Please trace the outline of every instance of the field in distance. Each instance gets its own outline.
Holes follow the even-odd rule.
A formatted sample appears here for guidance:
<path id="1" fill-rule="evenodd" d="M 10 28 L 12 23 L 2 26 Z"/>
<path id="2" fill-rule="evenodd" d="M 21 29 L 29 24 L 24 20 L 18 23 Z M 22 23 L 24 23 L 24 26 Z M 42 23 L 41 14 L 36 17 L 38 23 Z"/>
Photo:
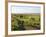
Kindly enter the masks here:
<path id="1" fill-rule="evenodd" d="M 40 14 L 38 13 L 34 14 L 36 13 L 32 14 L 11 14 L 11 29 L 12 31 L 16 31 L 19 30 L 17 31 L 24 30 L 39 30 L 40 28 Z"/>

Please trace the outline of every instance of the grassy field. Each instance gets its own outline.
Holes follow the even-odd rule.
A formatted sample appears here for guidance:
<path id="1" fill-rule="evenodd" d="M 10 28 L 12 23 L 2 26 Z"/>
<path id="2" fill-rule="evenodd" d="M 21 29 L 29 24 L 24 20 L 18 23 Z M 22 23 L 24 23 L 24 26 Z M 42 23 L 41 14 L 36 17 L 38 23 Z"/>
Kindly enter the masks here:
<path id="1" fill-rule="evenodd" d="M 40 28 L 40 14 L 11 14 L 11 29 L 12 31 L 21 30 L 39 30 Z M 19 22 L 18 23 L 18 21 L 19 21 Z M 22 23 L 21 24 L 21 22 L 22 22 Z"/>

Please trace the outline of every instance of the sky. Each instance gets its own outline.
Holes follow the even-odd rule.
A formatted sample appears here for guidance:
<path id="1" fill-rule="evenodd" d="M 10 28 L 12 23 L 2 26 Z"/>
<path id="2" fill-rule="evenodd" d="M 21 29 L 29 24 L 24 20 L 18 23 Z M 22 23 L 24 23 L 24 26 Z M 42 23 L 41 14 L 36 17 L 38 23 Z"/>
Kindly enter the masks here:
<path id="1" fill-rule="evenodd" d="M 12 13 L 40 13 L 41 12 L 41 8 L 38 6 L 12 6 Z"/>

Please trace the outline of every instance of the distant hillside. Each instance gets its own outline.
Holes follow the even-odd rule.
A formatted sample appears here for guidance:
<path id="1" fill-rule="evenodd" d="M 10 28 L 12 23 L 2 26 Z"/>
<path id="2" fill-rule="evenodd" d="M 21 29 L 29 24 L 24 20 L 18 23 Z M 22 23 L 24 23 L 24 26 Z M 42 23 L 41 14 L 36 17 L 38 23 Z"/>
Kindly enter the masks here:
<path id="1" fill-rule="evenodd" d="M 26 14 L 28 13 L 18 14 L 12 13 L 13 16 L 13 14 L 16 15 L 40 15 L 40 13 L 34 13 Z"/>
<path id="2" fill-rule="evenodd" d="M 40 15 L 40 13 L 31 13 L 31 15 Z"/>

